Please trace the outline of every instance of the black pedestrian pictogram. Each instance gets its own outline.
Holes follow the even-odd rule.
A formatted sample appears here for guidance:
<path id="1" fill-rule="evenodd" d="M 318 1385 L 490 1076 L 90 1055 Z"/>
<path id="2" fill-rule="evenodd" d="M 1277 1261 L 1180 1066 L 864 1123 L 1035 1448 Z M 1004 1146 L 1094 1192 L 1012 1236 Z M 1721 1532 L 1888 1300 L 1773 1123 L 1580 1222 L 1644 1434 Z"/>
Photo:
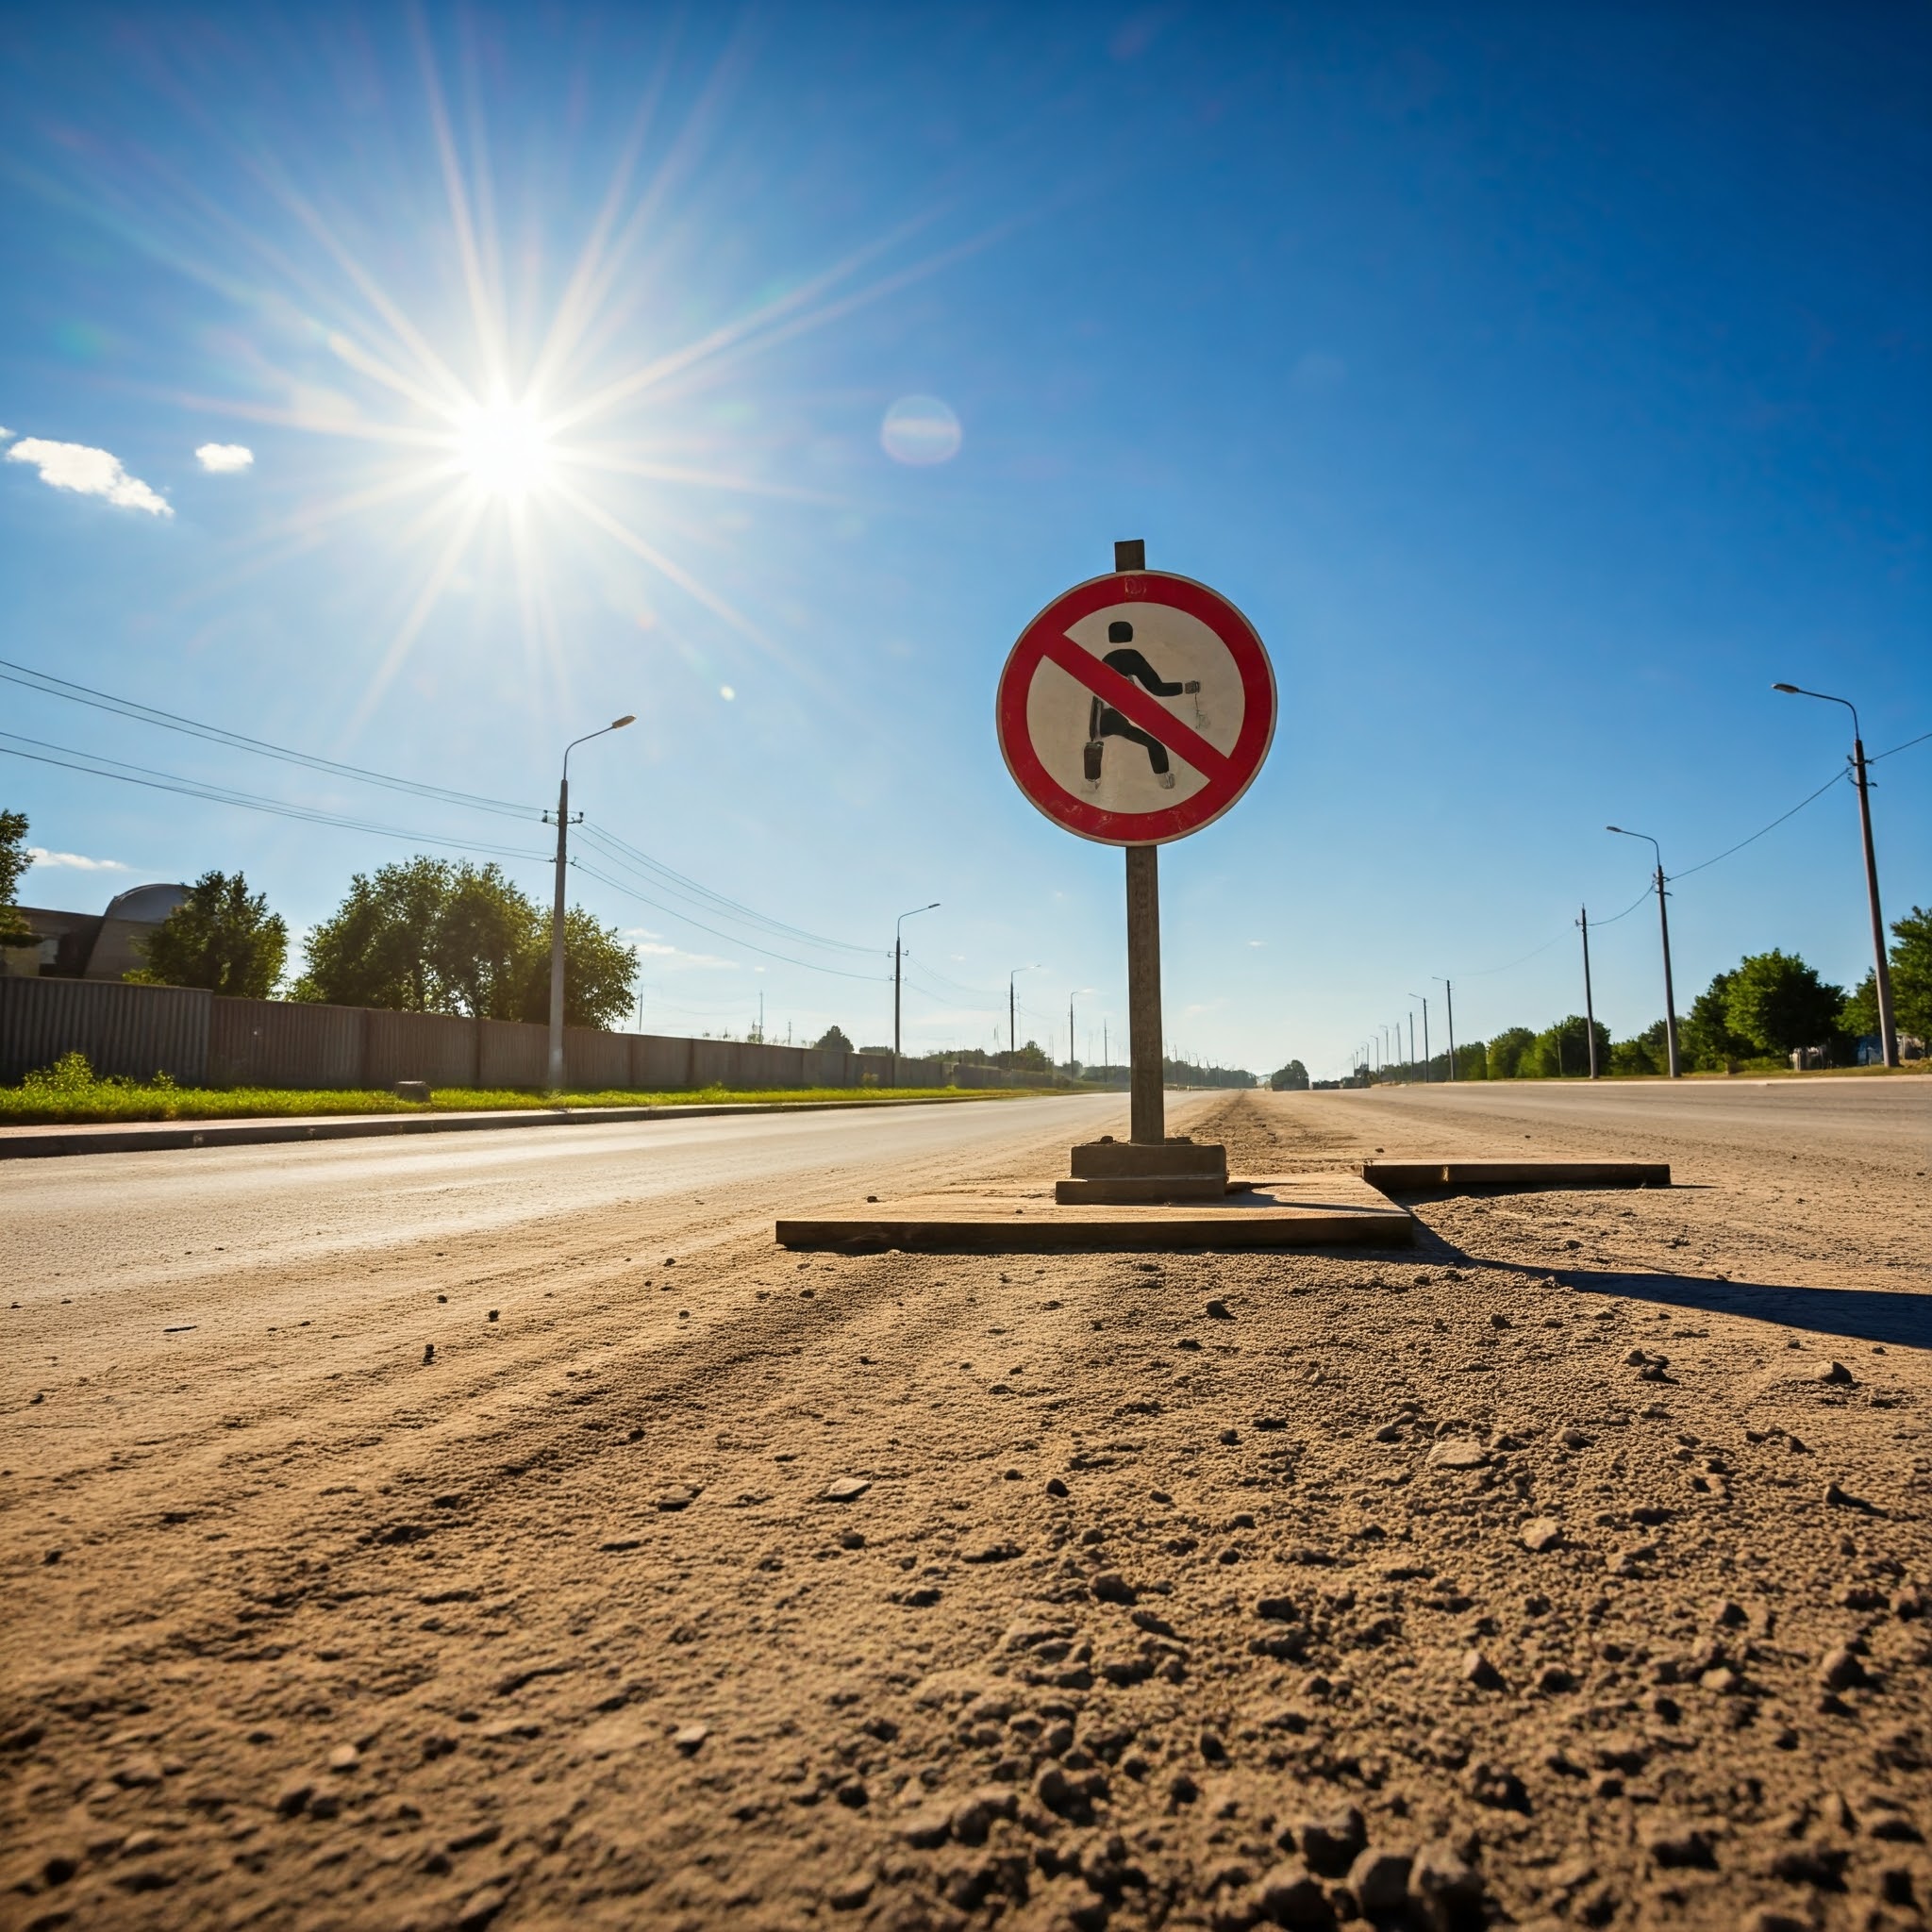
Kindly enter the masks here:
<path id="1" fill-rule="evenodd" d="M 1095 695 L 1091 701 L 1089 734 L 1083 756 L 1084 777 L 1090 786 L 1097 786 L 1102 774 L 1105 739 L 1116 737 L 1125 739 L 1145 748 L 1153 773 L 1161 788 L 1173 789 L 1175 782 L 1167 747 Z M 1140 650 L 1132 647 L 1133 627 L 1130 622 L 1116 620 L 1108 625 L 1109 650 L 1101 660 L 1119 675 L 1133 679 L 1153 695 L 1167 697 L 1200 691 L 1200 680 L 1164 681 Z"/>

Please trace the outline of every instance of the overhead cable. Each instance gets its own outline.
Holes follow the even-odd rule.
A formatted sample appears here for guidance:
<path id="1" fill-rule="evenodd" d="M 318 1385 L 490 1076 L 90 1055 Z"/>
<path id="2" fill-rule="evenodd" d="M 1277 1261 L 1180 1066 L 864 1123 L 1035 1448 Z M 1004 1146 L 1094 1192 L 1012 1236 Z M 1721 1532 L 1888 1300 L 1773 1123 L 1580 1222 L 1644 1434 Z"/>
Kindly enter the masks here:
<path id="1" fill-rule="evenodd" d="M 840 977 L 872 982 L 889 977 L 886 974 L 862 974 L 819 964 L 758 945 L 699 921 L 675 908 L 654 899 L 576 858 L 569 861 L 572 870 L 578 871 L 628 897 L 732 944 L 807 970 Z"/>
<path id="2" fill-rule="evenodd" d="M 494 799 L 375 772 L 296 751 L 89 688 L 0 658 L 0 678 L 42 692 L 235 748 L 369 784 L 496 813 L 533 819 L 541 816 L 541 808 Z"/>
<path id="3" fill-rule="evenodd" d="M 545 851 L 492 845 L 366 821 L 222 788 L 28 738 L 0 732 L 0 754 L 122 782 L 286 818 L 395 839 L 496 857 L 541 860 L 550 857 Z"/>

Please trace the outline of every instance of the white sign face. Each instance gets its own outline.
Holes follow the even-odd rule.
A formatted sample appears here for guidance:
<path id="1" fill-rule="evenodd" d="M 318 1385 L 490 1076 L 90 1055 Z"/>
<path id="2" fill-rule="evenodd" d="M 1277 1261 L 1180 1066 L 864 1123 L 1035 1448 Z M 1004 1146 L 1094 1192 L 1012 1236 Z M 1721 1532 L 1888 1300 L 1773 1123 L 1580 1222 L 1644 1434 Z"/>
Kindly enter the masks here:
<path id="1" fill-rule="evenodd" d="M 1266 757 L 1274 728 L 1276 694 L 1266 650 L 1241 612 L 1209 588 L 1170 573 L 1133 571 L 1089 580 L 1056 598 L 1022 633 L 1002 672 L 995 708 L 1002 754 L 1020 789 L 1049 819 L 1085 838 L 1120 845 L 1157 844 L 1186 836 L 1219 818 L 1243 794 Z"/>
<path id="2" fill-rule="evenodd" d="M 1058 664 L 1046 658 L 1035 673 L 1026 698 L 1027 733 L 1046 771 L 1066 791 L 1109 813 L 1152 814 L 1187 802 L 1207 787 L 1210 777 L 1157 737 L 1134 725 Z M 1246 708 L 1241 674 L 1222 638 L 1198 617 L 1169 605 L 1124 602 L 1084 616 L 1064 633 L 1091 656 L 1134 680 L 1179 722 L 1226 758 L 1237 746 Z"/>

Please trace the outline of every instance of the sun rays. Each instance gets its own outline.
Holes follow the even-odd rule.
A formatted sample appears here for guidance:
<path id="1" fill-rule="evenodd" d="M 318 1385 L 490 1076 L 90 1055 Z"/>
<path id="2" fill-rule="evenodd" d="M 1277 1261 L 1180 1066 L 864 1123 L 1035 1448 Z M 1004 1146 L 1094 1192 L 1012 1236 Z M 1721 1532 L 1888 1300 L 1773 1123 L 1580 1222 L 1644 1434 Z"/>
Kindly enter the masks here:
<path id="1" fill-rule="evenodd" d="M 762 610 L 734 500 L 850 509 L 854 496 L 816 458 L 828 437 L 807 390 L 774 390 L 758 359 L 902 290 L 996 238 L 991 233 L 921 251 L 946 211 L 904 214 L 824 258 L 772 275 L 771 250 L 757 266 L 704 246 L 739 219 L 728 116 L 752 54 L 740 34 L 706 63 L 666 51 L 630 82 L 637 103 L 610 131 L 591 193 L 536 164 L 554 128 L 503 93 L 503 127 L 490 129 L 482 75 L 501 73 L 458 19 L 458 45 L 440 45 L 416 12 L 395 46 L 386 173 L 376 176 L 195 117 L 247 192 L 210 197 L 175 173 L 103 184 L 102 207 L 166 199 L 137 225 L 193 277 L 257 310 L 236 380 L 166 391 L 182 406 L 327 440 L 341 455 L 270 477 L 291 499 L 230 542 L 226 566 L 205 574 L 194 594 L 205 598 L 317 545 L 359 543 L 391 558 L 398 581 L 377 593 L 386 615 L 362 632 L 352 734 L 406 670 L 449 597 L 496 590 L 531 671 L 561 687 L 571 676 L 554 590 L 580 597 L 586 561 L 613 601 L 649 607 L 659 647 L 709 659 L 740 644 L 814 687 L 811 653 L 787 643 L 788 616 Z M 755 294 L 722 300 L 717 275 L 742 275 Z"/>

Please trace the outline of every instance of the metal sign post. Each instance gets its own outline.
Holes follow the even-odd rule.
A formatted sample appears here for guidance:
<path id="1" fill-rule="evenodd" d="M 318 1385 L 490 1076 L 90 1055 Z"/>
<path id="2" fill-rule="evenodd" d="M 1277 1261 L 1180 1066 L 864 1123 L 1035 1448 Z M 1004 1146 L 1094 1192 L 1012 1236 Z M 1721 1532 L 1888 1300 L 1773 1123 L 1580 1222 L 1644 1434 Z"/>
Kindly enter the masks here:
<path id="1" fill-rule="evenodd" d="M 1000 741 L 1009 771 L 1031 802 L 1064 829 L 1125 850 L 1130 1049 L 1130 1140 L 1075 1148 L 1073 1180 L 1058 1183 L 1060 1200 L 1151 1201 L 1210 1197 L 1225 1189 L 1224 1150 L 1169 1141 L 1165 1136 L 1158 908 L 1158 845 L 1202 828 L 1231 808 L 1254 780 L 1272 742 L 1276 703 L 1272 666 L 1253 626 L 1228 600 L 1193 580 L 1147 569 L 1142 541 L 1116 542 L 1113 574 L 1076 586 L 1050 604 L 1024 631 L 1002 673 L 997 702 Z"/>

